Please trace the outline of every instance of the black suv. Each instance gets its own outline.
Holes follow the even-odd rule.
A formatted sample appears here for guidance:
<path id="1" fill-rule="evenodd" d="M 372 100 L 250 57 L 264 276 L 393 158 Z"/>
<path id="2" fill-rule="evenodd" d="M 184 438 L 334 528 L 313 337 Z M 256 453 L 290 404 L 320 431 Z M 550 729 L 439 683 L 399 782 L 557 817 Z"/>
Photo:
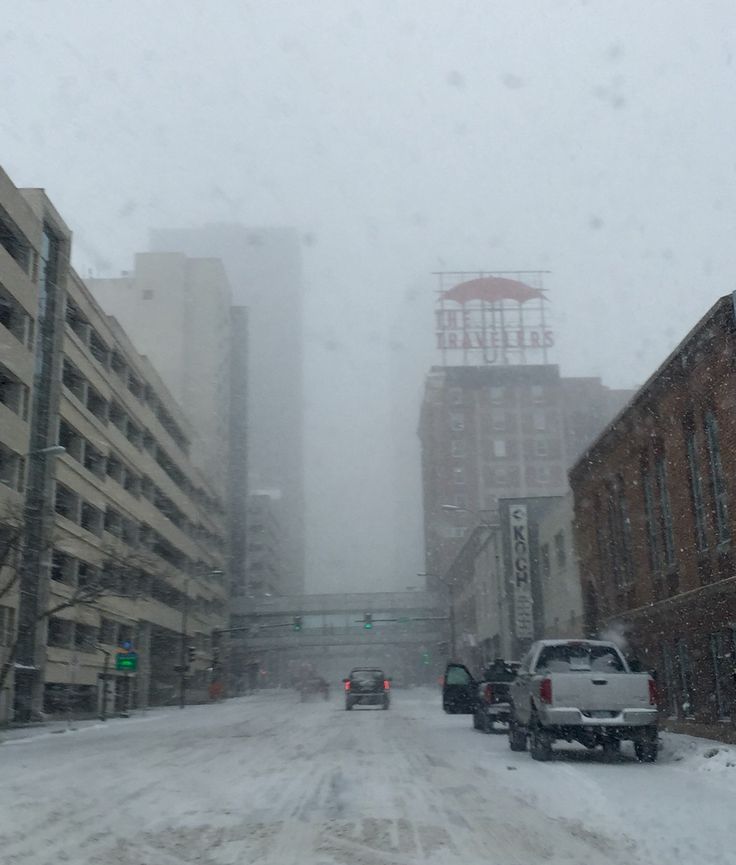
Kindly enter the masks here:
<path id="1" fill-rule="evenodd" d="M 372 705 L 380 705 L 382 709 L 387 710 L 390 704 L 390 687 L 391 679 L 385 675 L 382 670 L 373 668 L 357 668 L 352 670 L 348 678 L 344 679 L 345 697 L 345 707 L 349 712 L 355 704 Z"/>

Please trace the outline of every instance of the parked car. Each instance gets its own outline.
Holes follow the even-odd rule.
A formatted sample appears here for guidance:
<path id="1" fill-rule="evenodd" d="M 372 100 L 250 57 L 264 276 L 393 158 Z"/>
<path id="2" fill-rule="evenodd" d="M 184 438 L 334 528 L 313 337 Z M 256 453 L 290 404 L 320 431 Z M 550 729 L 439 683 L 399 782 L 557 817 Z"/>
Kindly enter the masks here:
<path id="1" fill-rule="evenodd" d="M 655 762 L 658 752 L 658 723 L 656 685 L 649 673 L 632 673 L 618 646 L 609 642 L 586 640 L 542 640 L 534 643 L 521 663 L 516 679 L 511 685 L 512 710 L 509 726 L 509 744 L 512 751 L 525 751 L 528 739 L 532 758 L 539 760 L 549 760 L 555 740 L 576 741 L 589 748 L 600 746 L 608 756 L 618 753 L 622 740 L 632 740 L 637 758 L 643 762 Z"/>
<path id="2" fill-rule="evenodd" d="M 356 705 L 380 705 L 382 709 L 387 710 L 390 705 L 390 694 L 391 680 L 382 670 L 375 668 L 354 668 L 347 679 L 343 679 L 345 690 L 345 708 L 349 711 Z"/>
<path id="3" fill-rule="evenodd" d="M 473 714 L 473 728 L 491 733 L 497 723 L 507 723 L 510 714 L 509 687 L 514 678 L 519 663 L 498 659 L 485 668 L 478 679 L 464 665 L 453 662 L 447 665 L 443 681 L 443 710 L 451 714 Z"/>

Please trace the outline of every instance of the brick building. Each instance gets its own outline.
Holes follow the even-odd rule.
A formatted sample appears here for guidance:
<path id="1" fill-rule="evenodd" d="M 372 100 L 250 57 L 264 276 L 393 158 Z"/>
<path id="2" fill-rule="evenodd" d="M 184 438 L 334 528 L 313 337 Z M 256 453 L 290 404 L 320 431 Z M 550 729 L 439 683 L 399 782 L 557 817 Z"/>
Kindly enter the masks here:
<path id="1" fill-rule="evenodd" d="M 733 297 L 725 296 L 716 303 L 569 471 L 575 502 L 576 535 L 588 633 L 621 630 L 645 665 L 657 671 L 663 711 L 690 726 L 734 723 L 734 651 L 736 647 L 736 580 L 733 545 L 736 511 L 736 326 Z"/>

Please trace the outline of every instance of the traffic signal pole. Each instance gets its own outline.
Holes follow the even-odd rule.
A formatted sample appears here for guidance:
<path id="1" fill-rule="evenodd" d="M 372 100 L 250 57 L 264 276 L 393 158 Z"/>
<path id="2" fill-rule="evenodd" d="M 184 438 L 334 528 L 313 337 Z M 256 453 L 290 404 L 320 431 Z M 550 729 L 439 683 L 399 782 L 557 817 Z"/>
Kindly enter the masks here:
<path id="1" fill-rule="evenodd" d="M 187 673 L 188 669 L 187 644 L 187 636 L 189 605 L 189 580 L 186 586 L 183 611 L 182 614 L 182 628 L 180 652 L 180 695 L 179 704 L 181 709 L 185 709 L 186 703 Z"/>

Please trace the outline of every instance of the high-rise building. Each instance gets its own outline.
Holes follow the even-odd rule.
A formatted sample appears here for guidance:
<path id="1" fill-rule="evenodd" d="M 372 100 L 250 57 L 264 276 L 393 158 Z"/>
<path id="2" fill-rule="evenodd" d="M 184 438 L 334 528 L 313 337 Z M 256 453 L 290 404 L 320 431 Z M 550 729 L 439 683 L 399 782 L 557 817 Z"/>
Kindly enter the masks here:
<path id="1" fill-rule="evenodd" d="M 142 253 L 136 255 L 134 272 L 116 278 L 108 279 L 92 278 L 87 280 L 87 285 L 103 308 L 117 319 L 130 335 L 137 349 L 149 358 L 178 402 L 184 409 L 194 430 L 193 461 L 207 476 L 221 495 L 226 493 L 229 475 L 231 340 L 231 291 L 222 263 L 214 258 L 190 258 L 180 253 Z"/>
<path id="2" fill-rule="evenodd" d="M 289 228 L 250 228 L 236 224 L 211 224 L 191 229 L 162 229 L 151 232 L 151 249 L 163 252 L 179 252 L 191 256 L 215 256 L 222 260 L 232 286 L 235 302 L 247 306 L 249 311 L 249 475 L 251 489 L 273 488 L 281 491 L 276 513 L 283 535 L 281 546 L 284 572 L 283 590 L 288 593 L 300 593 L 304 584 L 303 344 L 302 320 L 303 284 L 300 241 L 296 230 Z"/>

